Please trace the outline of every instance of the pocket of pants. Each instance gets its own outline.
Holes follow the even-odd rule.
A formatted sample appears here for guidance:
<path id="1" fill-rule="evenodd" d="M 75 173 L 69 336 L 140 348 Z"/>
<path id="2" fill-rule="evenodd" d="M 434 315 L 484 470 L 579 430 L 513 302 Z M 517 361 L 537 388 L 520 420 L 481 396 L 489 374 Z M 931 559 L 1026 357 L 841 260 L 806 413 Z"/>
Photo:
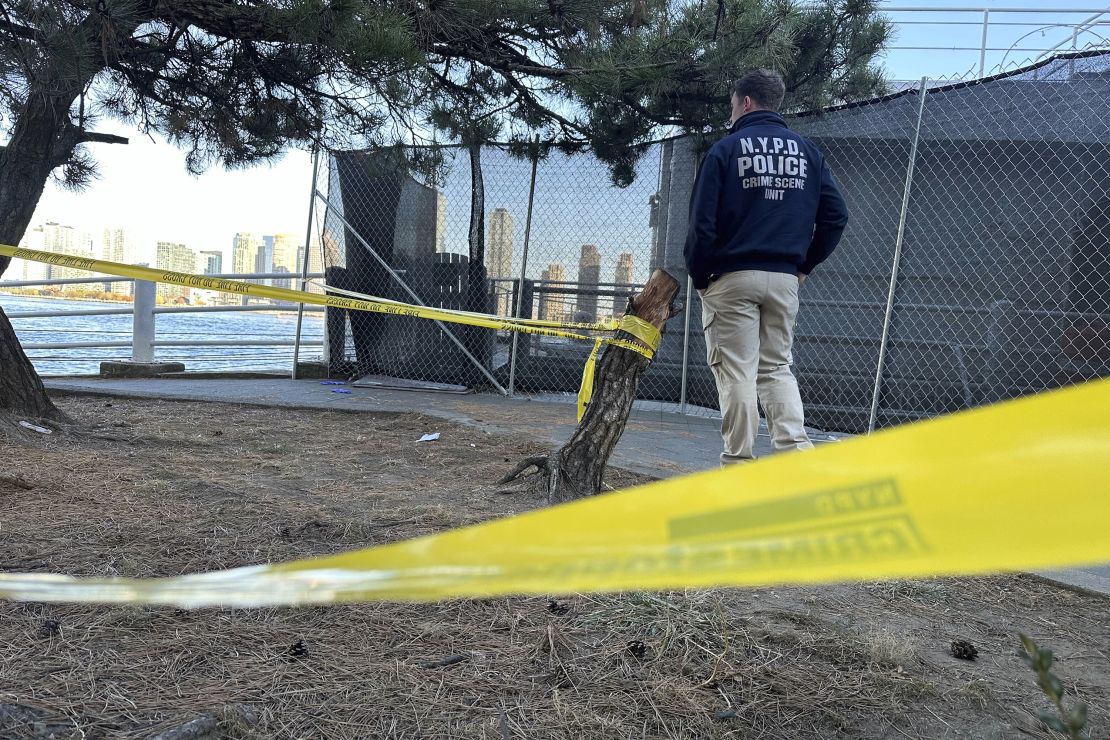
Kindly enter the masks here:
<path id="1" fill-rule="evenodd" d="M 717 334 L 715 324 L 718 315 L 703 302 L 702 306 L 703 310 L 703 326 L 707 357 L 707 363 L 711 368 L 720 364 L 722 360 L 716 334 Z"/>

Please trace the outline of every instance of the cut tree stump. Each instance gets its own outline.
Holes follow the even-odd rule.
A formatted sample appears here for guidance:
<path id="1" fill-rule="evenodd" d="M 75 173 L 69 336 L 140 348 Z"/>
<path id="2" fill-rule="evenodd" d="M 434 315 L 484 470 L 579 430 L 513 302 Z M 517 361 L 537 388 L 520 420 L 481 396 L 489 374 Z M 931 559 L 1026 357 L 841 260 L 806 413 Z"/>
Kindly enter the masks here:
<path id="1" fill-rule="evenodd" d="M 592 399 L 571 439 L 552 455 L 526 458 L 501 480 L 501 484 L 511 483 L 523 477 L 529 471 L 535 468 L 537 487 L 545 493 L 550 504 L 557 504 L 602 492 L 604 473 L 609 457 L 625 429 L 636 393 L 640 376 L 652 361 L 631 350 L 607 344 L 599 360 L 595 375 Z M 655 270 L 641 292 L 630 299 L 626 312 L 652 324 L 661 331 L 665 323 L 680 311 L 673 305 L 680 288 L 678 281 L 664 270 Z M 618 332 L 618 338 L 635 341 L 634 337 L 624 332 Z"/>

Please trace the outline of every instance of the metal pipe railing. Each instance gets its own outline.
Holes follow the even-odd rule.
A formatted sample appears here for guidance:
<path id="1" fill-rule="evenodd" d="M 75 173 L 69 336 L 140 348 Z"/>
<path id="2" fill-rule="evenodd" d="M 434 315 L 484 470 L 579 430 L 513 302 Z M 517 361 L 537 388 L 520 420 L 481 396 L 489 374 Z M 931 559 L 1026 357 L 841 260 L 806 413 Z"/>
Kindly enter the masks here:
<path id="1" fill-rule="evenodd" d="M 291 347 L 295 345 L 295 340 L 247 340 L 235 339 L 233 340 L 157 340 L 150 343 L 152 347 L 270 347 Z M 21 346 L 26 350 L 69 349 L 131 347 L 133 343 L 129 340 L 114 340 L 95 342 L 71 342 L 25 343 Z M 322 346 L 322 341 L 302 341 L 301 346 Z"/>
<path id="2" fill-rule="evenodd" d="M 316 313 L 325 311 L 324 306 L 306 306 L 287 304 L 228 305 L 204 306 L 157 306 L 156 284 L 149 281 L 104 276 L 100 278 L 71 278 L 1 282 L 0 289 L 17 287 L 96 284 L 111 282 L 130 282 L 134 284 L 132 304 L 118 307 L 19 311 L 7 313 L 9 319 L 63 318 L 132 315 L 130 339 L 104 339 L 93 341 L 40 342 L 25 343 L 23 347 L 30 351 L 130 348 L 131 362 L 147 363 L 154 362 L 156 348 L 257 347 L 279 348 L 304 346 L 323 347 L 323 341 L 301 341 L 299 336 L 288 339 L 261 338 L 209 339 L 157 339 L 155 324 L 157 314 L 216 313 L 250 311 L 296 312 L 300 315 L 306 310 Z M 209 276 L 227 279 L 300 279 L 301 276 L 282 272 L 224 273 Z M 93 362 L 97 359 L 74 355 L 69 358 L 32 358 L 39 361 L 64 362 Z M 66 335 L 66 328 L 58 328 L 56 333 Z M 308 277 L 322 277 L 321 273 L 310 273 Z"/>
<path id="3" fill-rule="evenodd" d="M 0 281 L 0 289 L 22 287 L 87 284 L 97 284 L 121 282 L 136 282 L 135 278 L 108 276 L 94 278 L 70 278 L 12 281 Z M 231 273 L 205 274 L 205 277 L 224 279 L 246 280 L 261 279 L 300 279 L 300 274 L 285 272 L 258 272 L 254 273 Z M 324 273 L 312 273 L 305 276 L 309 278 L 324 278 Z"/>
<path id="4" fill-rule="evenodd" d="M 272 305 L 258 304 L 256 305 L 202 306 L 159 306 L 152 309 L 155 314 L 216 313 L 223 312 L 296 312 L 296 307 L 292 305 Z M 99 309 L 67 309 L 43 311 L 5 312 L 9 319 L 22 318 L 26 319 L 33 318 L 78 317 L 120 315 L 130 315 L 135 312 L 129 303 L 127 308 Z M 325 306 L 305 306 L 306 312 L 325 312 Z"/>

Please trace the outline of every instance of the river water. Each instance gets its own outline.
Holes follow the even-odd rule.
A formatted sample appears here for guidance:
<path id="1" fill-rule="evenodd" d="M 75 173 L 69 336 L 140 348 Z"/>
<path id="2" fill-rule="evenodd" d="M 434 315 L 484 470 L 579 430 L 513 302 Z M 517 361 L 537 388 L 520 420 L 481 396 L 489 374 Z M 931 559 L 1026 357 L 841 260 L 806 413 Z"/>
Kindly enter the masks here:
<path id="1" fill-rule="evenodd" d="M 101 360 L 130 359 L 131 346 L 63 349 L 35 348 L 41 344 L 84 342 L 131 342 L 132 316 L 126 314 L 103 316 L 60 316 L 45 318 L 12 318 L 12 323 L 28 355 L 41 375 L 65 375 L 97 373 Z M 156 340 L 198 341 L 207 340 L 293 340 L 296 332 L 296 312 L 219 312 L 188 314 L 157 314 L 156 319 Z M 159 347 L 155 349 L 155 359 L 183 361 L 188 371 L 215 370 L 291 370 L 293 347 L 209 347 Z M 0 306 L 8 315 L 34 311 L 75 311 L 83 309 L 127 309 L 131 304 L 19 296 L 0 293 Z M 323 335 L 323 314 L 305 312 L 302 341 L 319 343 Z M 306 346 L 301 349 L 301 361 L 321 357 L 320 346 Z"/>

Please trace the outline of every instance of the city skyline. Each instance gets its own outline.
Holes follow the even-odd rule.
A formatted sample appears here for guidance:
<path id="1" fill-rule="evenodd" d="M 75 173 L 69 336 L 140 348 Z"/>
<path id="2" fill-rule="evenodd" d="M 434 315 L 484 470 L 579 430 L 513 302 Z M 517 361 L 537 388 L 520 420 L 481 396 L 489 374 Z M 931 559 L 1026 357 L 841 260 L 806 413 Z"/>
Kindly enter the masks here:
<path id="1" fill-rule="evenodd" d="M 197 274 L 227 274 L 227 249 L 195 249 L 187 244 L 170 240 L 158 240 L 153 246 L 153 259 L 142 261 L 135 258 L 135 247 L 128 231 L 122 228 L 89 229 L 53 221 L 31 226 L 20 241 L 20 246 L 41 251 L 145 266 L 151 264 L 160 269 Z M 231 257 L 232 267 L 244 267 L 233 272 L 283 272 L 291 274 L 288 279 L 274 278 L 258 282 L 284 288 L 297 288 L 295 276 L 300 274 L 306 248 L 291 234 L 268 234 L 257 237 L 252 233 L 238 232 L 232 240 Z M 95 278 L 93 273 L 64 266 L 14 259 L 4 279 L 25 281 Z M 198 296 L 211 305 L 243 302 L 241 296 L 160 284 L 156 292 L 160 300 L 167 302 Z M 324 258 L 320 240 L 314 237 L 310 254 L 310 272 L 322 274 Z M 113 281 L 102 284 L 103 291 L 128 297 L 134 292 L 131 281 Z M 269 261 L 264 269 L 256 269 L 262 254 Z M 324 293 L 322 288 L 310 284 L 309 292 Z M 262 250 L 268 244 L 269 251 Z"/>

